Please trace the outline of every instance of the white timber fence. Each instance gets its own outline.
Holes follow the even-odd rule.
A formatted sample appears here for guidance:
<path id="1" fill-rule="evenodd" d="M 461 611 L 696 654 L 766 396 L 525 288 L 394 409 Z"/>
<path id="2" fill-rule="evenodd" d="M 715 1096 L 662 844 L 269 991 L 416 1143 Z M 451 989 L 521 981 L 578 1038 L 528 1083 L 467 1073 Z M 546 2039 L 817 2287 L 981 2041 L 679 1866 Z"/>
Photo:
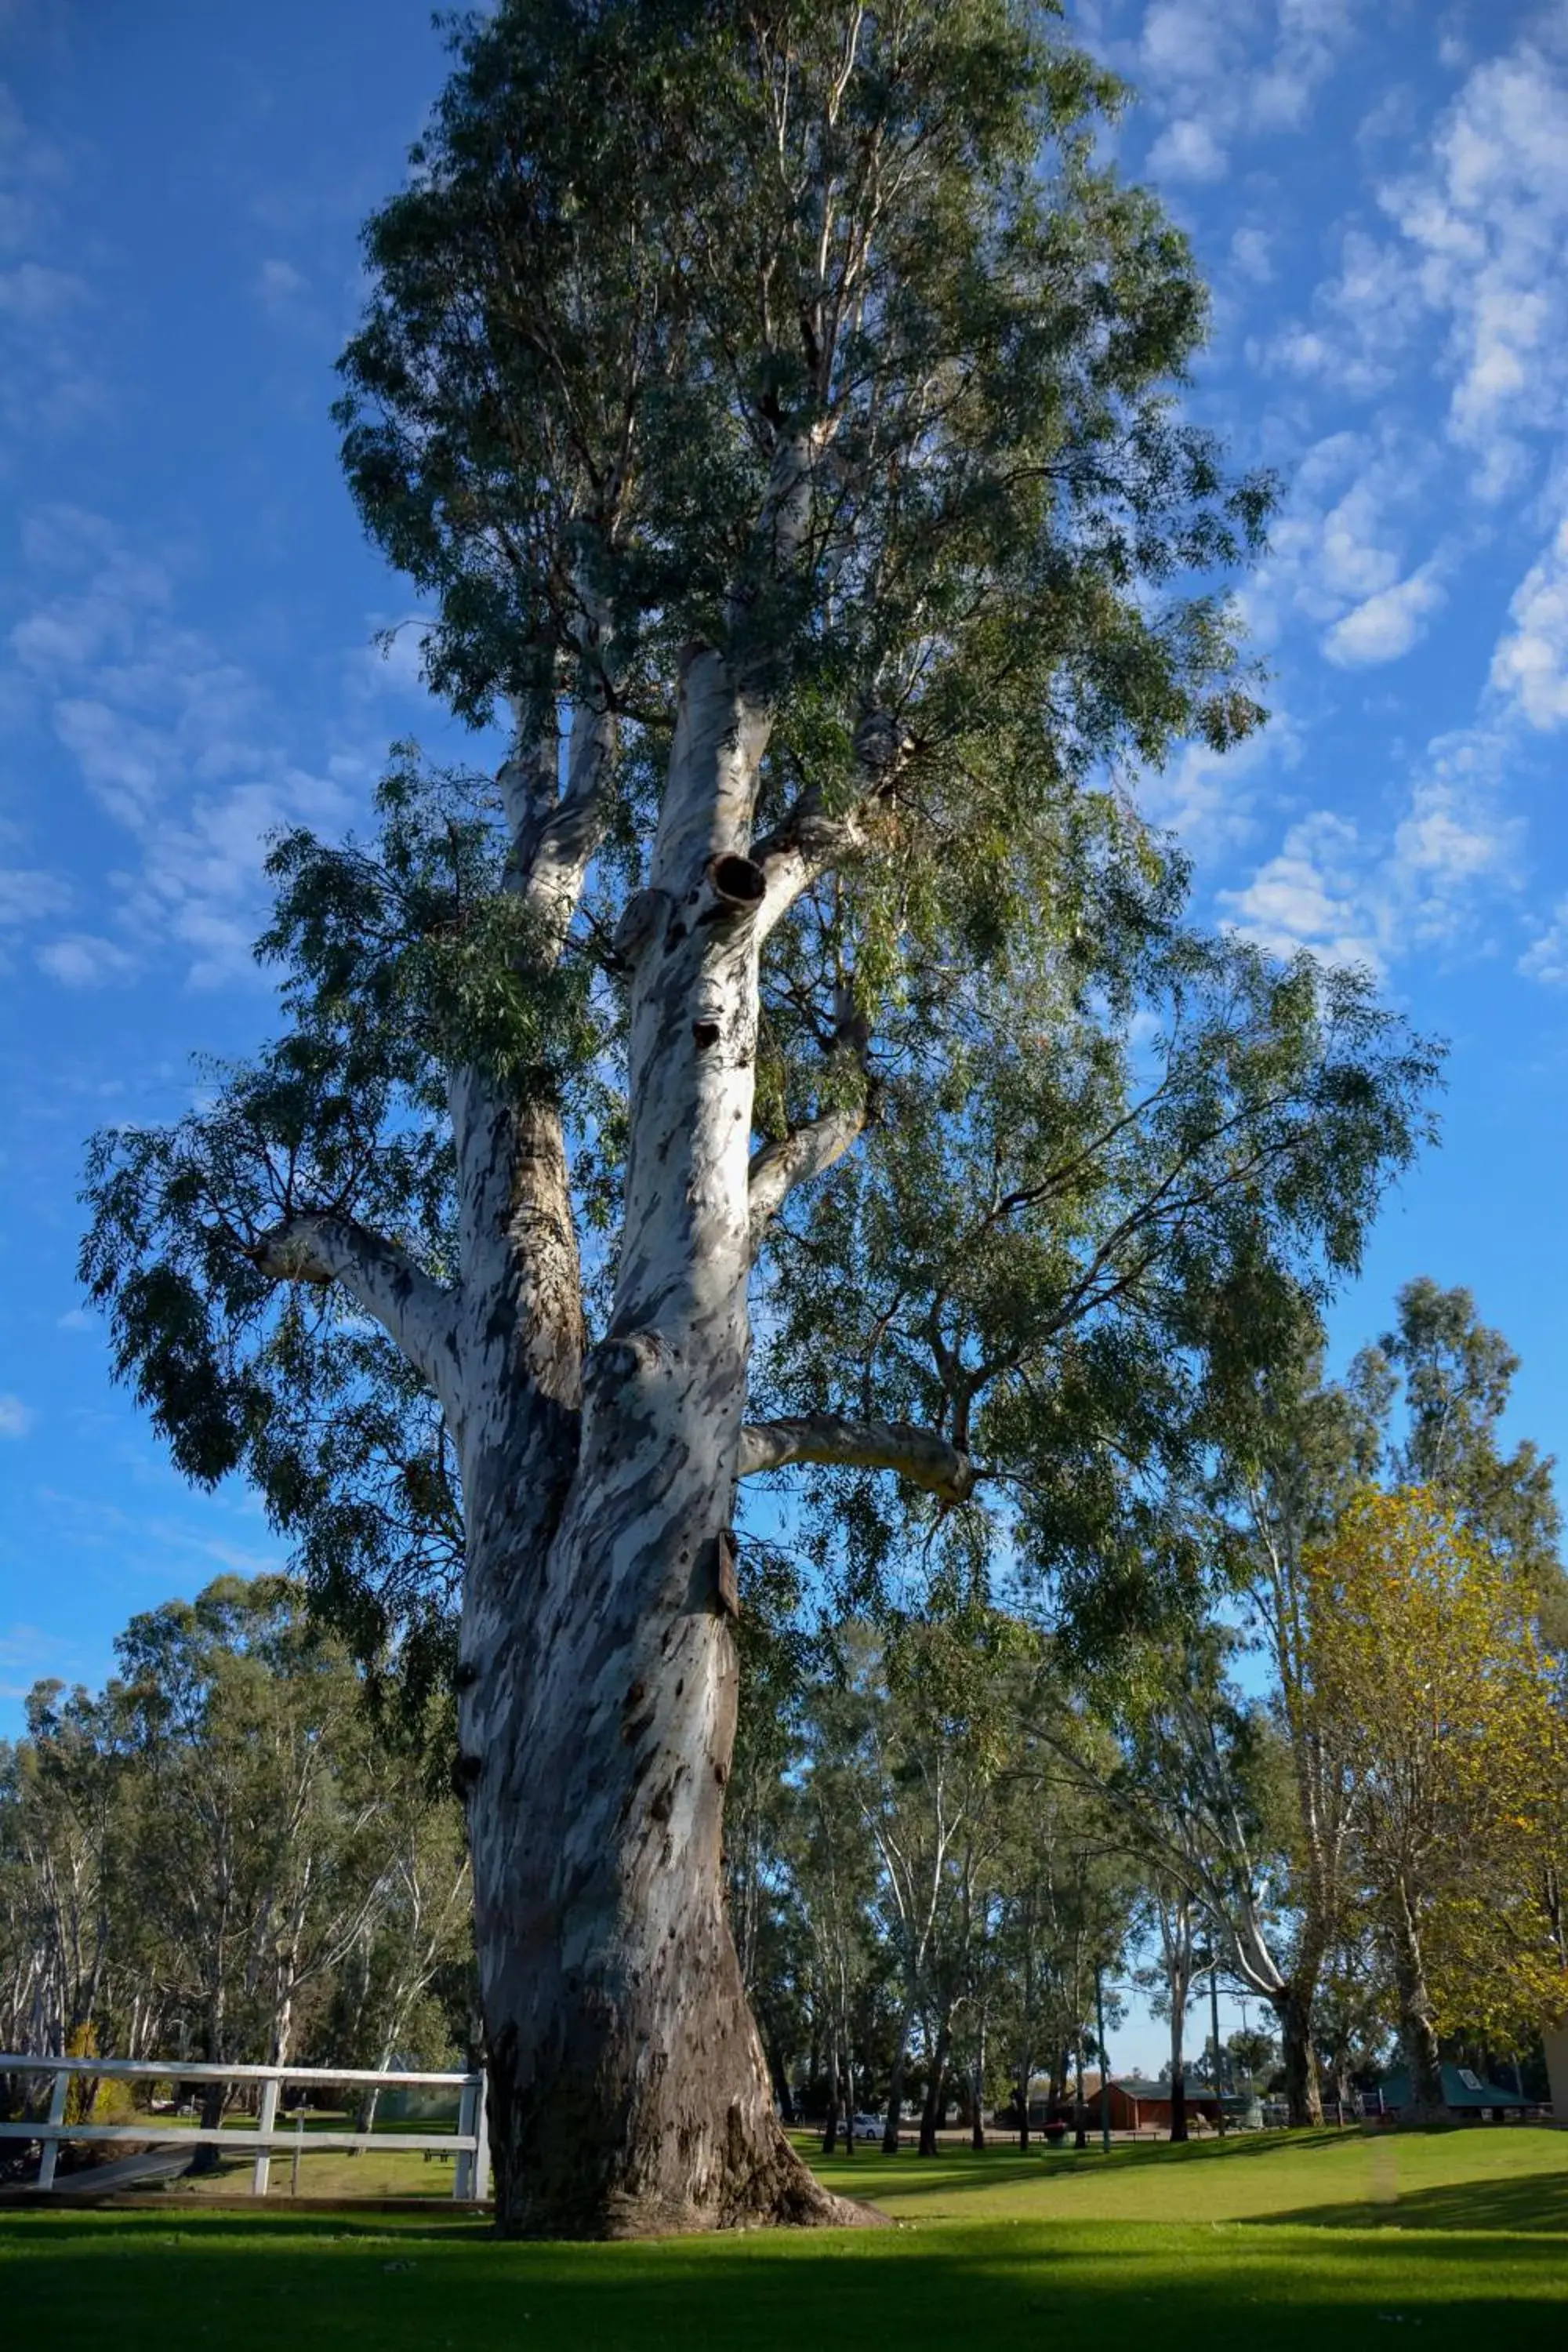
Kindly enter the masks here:
<path id="1" fill-rule="evenodd" d="M 484 2074 L 121 2060 L 0 2053 L 0 2074 L 54 2076 L 48 2116 L 44 2122 L 0 2122 L 0 2140 L 39 2142 L 43 2147 L 37 2189 L 52 2190 L 60 2143 L 122 2143 L 142 2147 L 213 2145 L 237 2155 L 253 2155 L 252 2195 L 268 2193 L 271 2155 L 319 2153 L 370 2150 L 456 2155 L 453 2199 L 465 2202 L 485 2202 L 489 2195 L 489 2159 Z M 164 2126 L 153 2115 L 135 2126 L 101 2126 L 64 2120 L 71 2076 L 261 2086 L 256 2126 L 218 2128 Z M 305 2132 L 301 2117 L 292 2130 L 278 2128 L 278 2111 L 283 2085 L 352 2085 L 361 2088 L 439 2088 L 458 2095 L 458 2129 L 436 2133 Z"/>

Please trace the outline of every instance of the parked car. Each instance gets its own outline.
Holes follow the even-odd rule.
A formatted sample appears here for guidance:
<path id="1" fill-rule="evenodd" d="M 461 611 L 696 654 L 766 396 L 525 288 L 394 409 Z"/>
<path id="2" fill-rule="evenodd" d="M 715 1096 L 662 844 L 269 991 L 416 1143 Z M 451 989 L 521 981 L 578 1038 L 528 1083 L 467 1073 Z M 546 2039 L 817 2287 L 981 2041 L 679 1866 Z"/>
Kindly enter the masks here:
<path id="1" fill-rule="evenodd" d="M 852 2135 L 856 2141 L 868 2140 L 880 2141 L 884 2134 L 886 2121 L 881 2117 L 858 2113 L 852 2119 Z"/>

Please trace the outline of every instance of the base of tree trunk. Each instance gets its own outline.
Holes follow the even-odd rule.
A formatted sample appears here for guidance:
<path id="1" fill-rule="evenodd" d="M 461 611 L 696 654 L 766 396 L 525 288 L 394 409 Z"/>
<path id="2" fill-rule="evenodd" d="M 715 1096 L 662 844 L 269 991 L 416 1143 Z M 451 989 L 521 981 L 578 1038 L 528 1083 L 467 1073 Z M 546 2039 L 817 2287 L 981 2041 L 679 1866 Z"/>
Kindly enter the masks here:
<path id="1" fill-rule="evenodd" d="M 509 2212 L 498 2202 L 495 2234 L 507 2239 L 595 2238 L 619 2241 L 777 2228 L 859 2228 L 893 2226 L 889 2217 L 866 2203 L 835 2194 L 822 2186 L 795 2151 L 782 2126 L 776 2126 L 763 2149 L 742 2152 L 738 2141 L 716 2200 L 700 2204 L 676 2197 L 611 2194 L 601 2212 L 591 2217 L 578 2209 L 563 2215 L 543 2211 Z"/>

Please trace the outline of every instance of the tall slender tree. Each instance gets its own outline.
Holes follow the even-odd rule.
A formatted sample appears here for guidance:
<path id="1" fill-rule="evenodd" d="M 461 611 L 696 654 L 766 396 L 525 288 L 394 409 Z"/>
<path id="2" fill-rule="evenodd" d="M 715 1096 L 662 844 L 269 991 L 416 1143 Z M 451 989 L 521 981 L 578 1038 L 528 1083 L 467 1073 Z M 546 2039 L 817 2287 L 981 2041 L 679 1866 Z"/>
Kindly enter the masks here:
<path id="1" fill-rule="evenodd" d="M 511 730 L 493 786 L 395 768 L 374 848 L 290 836 L 273 858 L 288 1031 L 180 1128 L 106 1138 L 93 1160 L 87 1278 L 113 1314 L 117 1356 L 192 1475 L 249 1470 L 320 1583 L 366 1620 L 436 1633 L 460 1579 L 458 1780 L 468 1805 L 501 2227 L 510 2231 L 620 2232 L 835 2215 L 779 2128 L 724 1910 L 721 1827 L 737 1706 L 732 1538 L 737 1478 L 804 1462 L 895 1473 L 962 1524 L 982 1474 L 961 1400 L 979 1370 L 927 1318 L 942 1415 L 915 1426 L 899 1361 L 749 1423 L 750 1301 L 795 1192 L 860 1151 L 889 1077 L 951 1071 L 954 1104 L 1005 1001 L 1033 1011 L 1001 1057 L 1015 1072 L 1065 1009 L 1111 1003 L 1110 940 L 1171 936 L 1181 881 L 1107 781 L 1194 734 L 1222 749 L 1257 721 L 1215 579 L 1257 540 L 1268 505 L 1172 407 L 1205 318 L 1188 249 L 1156 205 L 1096 160 L 1121 93 L 1026 0 L 509 0 L 457 29 L 455 67 L 405 187 L 368 226 L 369 310 L 342 361 L 344 462 L 366 528 L 428 599 L 427 676 L 462 715 Z M 1237 1051 L 1215 1057 L 1200 1116 L 1142 1216 L 1089 1240 L 1082 1299 L 1103 1305 L 1163 1252 L 1192 1305 L 1220 1278 L 1215 1200 L 1270 1206 L 1299 1242 L 1348 1258 L 1381 1170 L 1408 1148 L 1419 1071 L 1354 987 L 1250 962 Z M 1067 1184 L 1039 1103 L 1025 1183 L 1004 1177 L 986 1232 L 1022 1231 Z"/>

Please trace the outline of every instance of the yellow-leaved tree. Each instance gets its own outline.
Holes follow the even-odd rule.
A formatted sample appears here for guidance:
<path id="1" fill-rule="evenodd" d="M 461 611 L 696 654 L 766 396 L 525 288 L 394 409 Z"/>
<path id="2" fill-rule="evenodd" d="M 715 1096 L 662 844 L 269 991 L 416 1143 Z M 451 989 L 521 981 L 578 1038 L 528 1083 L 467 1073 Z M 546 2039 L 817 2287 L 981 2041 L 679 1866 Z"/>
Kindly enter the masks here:
<path id="1" fill-rule="evenodd" d="M 1341 1777 L 1350 1822 L 1352 1867 L 1387 1951 L 1415 2118 L 1432 2119 L 1443 2111 L 1438 2035 L 1461 2031 L 1500 2048 L 1514 2047 L 1568 2000 L 1568 1982 L 1546 1895 L 1563 1752 L 1561 1717 L 1554 1701 L 1554 1663 L 1540 1646 L 1529 1587 L 1426 1487 L 1363 1491 L 1308 1560 L 1310 1701 Z"/>

